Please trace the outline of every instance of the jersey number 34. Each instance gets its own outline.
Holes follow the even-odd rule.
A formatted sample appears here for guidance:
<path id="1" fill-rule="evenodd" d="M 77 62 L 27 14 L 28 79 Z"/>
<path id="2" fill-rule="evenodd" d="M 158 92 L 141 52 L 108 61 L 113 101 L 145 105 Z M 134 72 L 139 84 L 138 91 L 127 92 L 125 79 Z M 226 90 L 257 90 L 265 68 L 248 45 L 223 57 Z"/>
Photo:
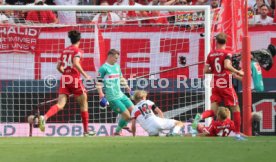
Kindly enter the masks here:
<path id="1" fill-rule="evenodd" d="M 72 55 L 63 55 L 63 59 L 64 69 L 66 69 L 68 67 L 72 68 L 73 67 L 72 62 Z"/>

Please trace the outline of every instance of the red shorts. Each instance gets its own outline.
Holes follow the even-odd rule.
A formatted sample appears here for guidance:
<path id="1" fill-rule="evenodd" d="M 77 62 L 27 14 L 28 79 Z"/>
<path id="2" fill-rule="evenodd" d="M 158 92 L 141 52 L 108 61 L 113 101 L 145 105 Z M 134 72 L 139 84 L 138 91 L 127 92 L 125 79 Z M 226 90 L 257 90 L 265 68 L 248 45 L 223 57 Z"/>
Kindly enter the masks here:
<path id="1" fill-rule="evenodd" d="M 234 106 L 238 105 L 238 98 L 234 89 L 235 88 L 217 88 L 216 87 L 212 88 L 212 90 L 211 103 L 215 102 L 220 103 L 223 101 L 225 106 Z"/>
<path id="2" fill-rule="evenodd" d="M 65 94 L 67 95 L 74 94 L 75 97 L 77 97 L 87 92 L 81 80 L 79 80 L 79 79 L 71 83 L 69 83 L 65 82 L 62 78 L 60 81 L 59 94 Z"/>

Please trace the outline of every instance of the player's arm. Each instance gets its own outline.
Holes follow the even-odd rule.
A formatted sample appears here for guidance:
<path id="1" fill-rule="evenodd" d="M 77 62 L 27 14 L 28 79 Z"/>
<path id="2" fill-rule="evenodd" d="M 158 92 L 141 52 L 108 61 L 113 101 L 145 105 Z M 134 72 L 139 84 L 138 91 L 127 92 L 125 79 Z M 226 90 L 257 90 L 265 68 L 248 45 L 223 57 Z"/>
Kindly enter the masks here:
<path id="1" fill-rule="evenodd" d="M 120 79 L 120 83 L 125 89 L 126 87 L 126 89 L 129 94 L 131 90 L 129 86 L 128 87 L 128 82 L 125 78 L 121 76 Z"/>
<path id="2" fill-rule="evenodd" d="M 241 76 L 245 75 L 244 74 L 243 71 L 235 69 L 232 65 L 231 58 L 230 56 L 226 56 L 225 60 L 224 61 L 224 68 L 232 72 L 233 73 L 235 73 Z"/>
<path id="3" fill-rule="evenodd" d="M 60 60 L 57 64 L 57 67 L 56 67 L 58 71 L 62 74 L 64 73 L 64 67 L 62 66 L 62 62 Z"/>
<path id="4" fill-rule="evenodd" d="M 90 78 L 82 68 L 80 64 L 80 57 L 79 56 L 75 56 L 73 59 L 73 66 L 77 68 L 77 70 L 85 77 L 83 78 L 89 79 L 90 79 Z"/>
<path id="5" fill-rule="evenodd" d="M 132 118 L 132 127 L 131 125 L 133 137 L 137 136 L 136 135 L 136 119 L 134 118 Z"/>
<path id="6" fill-rule="evenodd" d="M 103 79 L 101 77 L 97 77 L 97 81 L 96 86 L 99 96 L 100 99 L 104 97 L 103 88 Z"/>
<path id="7" fill-rule="evenodd" d="M 197 136 L 201 137 L 205 137 L 209 135 L 210 134 L 203 132 L 205 133 L 198 133 Z"/>
<path id="8" fill-rule="evenodd" d="M 203 70 L 204 74 L 212 74 L 212 71 L 210 65 L 210 59 L 209 55 L 208 55 L 204 68 L 204 72 Z"/>
<path id="9" fill-rule="evenodd" d="M 242 79 L 243 77 L 235 73 L 231 74 L 233 75 L 233 78 L 238 79 L 236 80 L 242 81 Z"/>
<path id="10" fill-rule="evenodd" d="M 102 81 L 98 81 L 96 84 L 96 86 L 99 96 L 100 99 L 104 97 L 103 89 L 103 85 Z"/>
<path id="11" fill-rule="evenodd" d="M 212 74 L 212 72 L 210 68 L 209 64 L 206 64 L 204 67 L 204 73 L 207 74 Z"/>
<path id="12" fill-rule="evenodd" d="M 157 115 L 158 116 L 161 118 L 165 118 L 164 117 L 162 110 L 158 107 L 154 105 L 153 104 L 152 109 Z"/>
<path id="13" fill-rule="evenodd" d="M 180 0 L 170 0 L 166 2 L 165 1 L 164 5 L 172 5 Z"/>
<path id="14" fill-rule="evenodd" d="M 97 80 L 96 85 L 97 91 L 99 95 L 99 97 L 100 99 L 104 97 L 103 88 L 104 84 L 103 83 L 103 79 L 105 75 L 105 69 L 102 67 L 101 66 L 98 72 Z"/>
<path id="15" fill-rule="evenodd" d="M 198 132 L 197 136 L 202 137 L 207 136 L 211 133 L 209 132 L 211 127 L 212 127 L 212 122 L 208 128 L 207 128 L 203 125 L 202 124 L 198 124 L 197 127 L 197 129 L 199 133 Z"/>

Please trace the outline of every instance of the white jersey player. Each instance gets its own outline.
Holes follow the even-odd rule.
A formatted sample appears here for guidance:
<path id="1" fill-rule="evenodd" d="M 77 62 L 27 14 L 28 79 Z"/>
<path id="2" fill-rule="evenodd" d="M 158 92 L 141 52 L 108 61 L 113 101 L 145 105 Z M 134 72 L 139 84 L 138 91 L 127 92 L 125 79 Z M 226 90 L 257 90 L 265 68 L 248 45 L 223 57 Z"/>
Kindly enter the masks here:
<path id="1" fill-rule="evenodd" d="M 155 115 L 153 111 L 156 109 L 160 109 L 151 101 L 146 99 L 147 95 L 147 92 L 143 91 L 136 91 L 133 97 L 133 99 L 136 105 L 135 106 L 131 113 L 132 121 L 132 130 L 133 136 L 135 136 L 136 130 L 136 121 L 140 124 L 143 129 L 150 135 L 148 136 L 158 136 L 161 131 L 164 130 L 172 130 L 172 135 L 180 135 L 180 130 L 184 125 L 182 122 L 172 119 L 161 118 Z"/>

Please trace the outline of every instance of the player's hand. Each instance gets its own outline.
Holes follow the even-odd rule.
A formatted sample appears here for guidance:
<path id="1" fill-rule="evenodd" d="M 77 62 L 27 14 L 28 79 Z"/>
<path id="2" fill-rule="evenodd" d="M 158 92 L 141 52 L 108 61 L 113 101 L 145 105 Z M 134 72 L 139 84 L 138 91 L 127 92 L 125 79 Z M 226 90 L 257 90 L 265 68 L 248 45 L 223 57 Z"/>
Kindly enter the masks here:
<path id="1" fill-rule="evenodd" d="M 237 79 L 239 76 L 237 73 L 232 73 L 233 78 Z"/>
<path id="2" fill-rule="evenodd" d="M 92 77 L 88 75 L 84 78 L 87 80 L 91 80 L 92 78 Z"/>
<path id="3" fill-rule="evenodd" d="M 241 70 L 240 70 L 236 73 L 240 76 L 244 76 L 244 72 Z"/>
<path id="4" fill-rule="evenodd" d="M 103 93 L 100 93 L 99 96 L 100 100 L 101 99 L 105 96 Z"/>
<path id="5" fill-rule="evenodd" d="M 126 89 L 127 93 L 129 93 L 130 95 L 131 91 L 131 88 L 127 86 Z"/>

